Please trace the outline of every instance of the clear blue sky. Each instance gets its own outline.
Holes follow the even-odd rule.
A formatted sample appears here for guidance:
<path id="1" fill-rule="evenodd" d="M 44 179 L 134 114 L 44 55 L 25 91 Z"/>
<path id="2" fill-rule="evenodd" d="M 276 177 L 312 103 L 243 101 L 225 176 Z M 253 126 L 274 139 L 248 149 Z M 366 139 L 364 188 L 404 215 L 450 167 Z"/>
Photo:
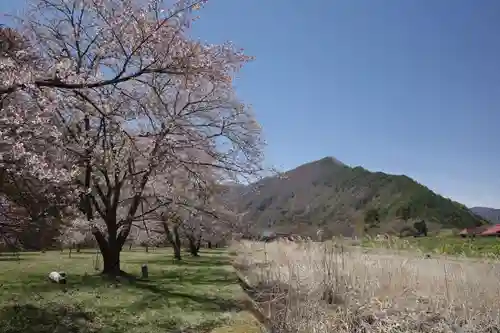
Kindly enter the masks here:
<path id="1" fill-rule="evenodd" d="M 361 165 L 367 169 L 408 175 L 439 193 L 470 206 L 481 205 L 500 208 L 500 37 L 500 2 L 496 0 L 377 0 L 311 0 L 307 1 L 263 0 L 211 0 L 205 9 L 199 12 L 201 19 L 194 27 L 194 34 L 210 42 L 233 41 L 258 58 L 244 70 L 236 84 L 240 96 L 254 107 L 268 142 L 267 162 L 285 170 L 326 156 L 333 156 L 350 165 Z M 14 9 L 12 0 L 0 0 L 0 12 Z"/>

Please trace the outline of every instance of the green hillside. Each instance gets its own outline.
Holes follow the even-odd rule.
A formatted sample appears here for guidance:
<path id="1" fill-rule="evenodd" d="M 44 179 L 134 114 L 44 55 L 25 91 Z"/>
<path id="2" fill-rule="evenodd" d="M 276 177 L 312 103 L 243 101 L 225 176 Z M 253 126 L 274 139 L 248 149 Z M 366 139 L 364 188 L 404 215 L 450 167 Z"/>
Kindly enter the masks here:
<path id="1" fill-rule="evenodd" d="M 319 227 L 328 235 L 351 235 L 358 230 L 366 229 L 369 233 L 391 232 L 398 233 L 407 226 L 411 226 L 416 221 L 425 220 L 430 230 L 461 228 L 486 223 L 482 218 L 474 214 L 463 205 L 441 196 L 406 176 L 391 175 L 380 172 L 371 172 L 361 167 L 350 167 L 330 157 L 305 164 L 287 172 L 283 176 L 267 178 L 238 191 L 237 204 L 240 210 L 248 212 L 245 217 L 252 225 L 256 231 L 267 229 L 305 234 L 315 234 Z M 367 226 L 366 217 L 369 211 L 376 212 L 376 221 Z"/>

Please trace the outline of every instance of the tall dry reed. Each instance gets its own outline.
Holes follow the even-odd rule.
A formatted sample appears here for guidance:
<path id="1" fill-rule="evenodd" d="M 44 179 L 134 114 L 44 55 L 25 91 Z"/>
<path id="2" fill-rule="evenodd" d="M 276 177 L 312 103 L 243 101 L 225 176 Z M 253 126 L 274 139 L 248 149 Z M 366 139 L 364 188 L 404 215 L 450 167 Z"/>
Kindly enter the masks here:
<path id="1" fill-rule="evenodd" d="M 262 293 L 267 293 L 267 299 L 263 299 L 263 308 L 272 318 L 276 332 L 451 332 L 457 333 L 474 332 L 500 332 L 500 263 L 452 259 L 443 257 L 427 258 L 423 255 L 369 250 L 332 241 L 320 243 L 310 242 L 297 243 L 284 241 L 278 241 L 272 243 L 242 242 L 237 245 L 237 261 L 252 286 Z M 271 297 L 276 304 L 272 306 Z"/>

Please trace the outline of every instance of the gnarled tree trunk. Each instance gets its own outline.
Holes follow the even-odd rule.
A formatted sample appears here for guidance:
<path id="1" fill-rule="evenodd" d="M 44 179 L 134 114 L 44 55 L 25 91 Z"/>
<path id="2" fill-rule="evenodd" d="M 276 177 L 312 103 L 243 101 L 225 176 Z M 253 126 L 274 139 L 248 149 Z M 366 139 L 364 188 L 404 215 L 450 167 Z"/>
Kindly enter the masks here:
<path id="1" fill-rule="evenodd" d="M 187 235 L 189 246 L 189 250 L 191 254 L 192 255 L 196 257 L 199 256 L 199 252 L 201 244 L 201 236 L 200 236 L 196 239 L 195 237 L 191 235 Z"/>
<path id="2" fill-rule="evenodd" d="M 171 231 L 167 223 L 168 222 L 163 221 L 162 224 L 166 235 L 169 242 L 172 246 L 174 251 L 174 257 L 177 261 L 182 259 L 181 254 L 181 243 L 179 233 L 179 227 L 178 225 L 174 225 Z"/>
<path id="3" fill-rule="evenodd" d="M 104 274 L 112 276 L 117 276 L 121 275 L 120 262 L 120 251 L 117 251 L 117 249 L 109 248 L 101 252 L 103 259 L 103 269 L 102 274 Z"/>
<path id="4" fill-rule="evenodd" d="M 121 270 L 120 261 L 120 257 L 121 251 L 130 231 L 128 228 L 122 228 L 118 234 L 117 231 L 117 223 L 107 223 L 108 227 L 108 238 L 104 237 L 101 231 L 96 228 L 92 231 L 97 241 L 103 260 L 103 269 L 102 274 L 113 276 L 127 275 Z"/>
<path id="5" fill-rule="evenodd" d="M 174 255 L 175 259 L 180 260 L 181 260 L 181 242 L 179 234 L 179 226 L 175 226 L 173 229 L 174 233 L 174 241 L 175 245 L 173 245 L 174 247 Z"/>

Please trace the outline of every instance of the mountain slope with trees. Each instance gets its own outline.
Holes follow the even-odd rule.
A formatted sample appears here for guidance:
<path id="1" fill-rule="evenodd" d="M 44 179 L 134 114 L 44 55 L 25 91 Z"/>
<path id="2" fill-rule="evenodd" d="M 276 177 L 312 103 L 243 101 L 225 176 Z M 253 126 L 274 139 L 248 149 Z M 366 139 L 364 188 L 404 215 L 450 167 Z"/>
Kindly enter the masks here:
<path id="1" fill-rule="evenodd" d="M 254 233 L 269 229 L 313 236 L 321 228 L 326 236 L 338 234 L 351 235 L 364 230 L 369 233 L 391 232 L 398 233 L 413 226 L 415 222 L 425 221 L 430 231 L 468 227 L 486 223 L 482 218 L 476 215 L 463 205 L 443 197 L 404 175 L 392 175 L 379 172 L 371 172 L 361 167 L 350 167 L 330 157 L 302 165 L 279 176 L 266 178 L 239 191 L 236 201 L 240 211 L 246 212 L 245 220 L 251 221 Z"/>

